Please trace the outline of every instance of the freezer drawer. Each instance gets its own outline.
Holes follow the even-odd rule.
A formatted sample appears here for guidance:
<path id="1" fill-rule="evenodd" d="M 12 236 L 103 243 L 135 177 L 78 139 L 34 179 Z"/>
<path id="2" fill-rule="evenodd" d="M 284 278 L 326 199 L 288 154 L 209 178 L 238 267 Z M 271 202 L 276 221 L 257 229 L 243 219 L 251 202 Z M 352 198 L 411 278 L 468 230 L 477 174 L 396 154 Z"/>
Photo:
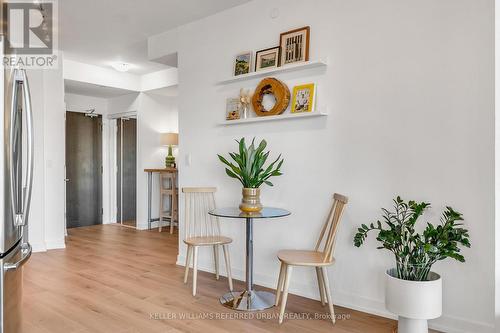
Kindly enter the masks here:
<path id="1" fill-rule="evenodd" d="M 0 310 L 0 333 L 17 333 L 22 332 L 22 301 L 23 279 L 23 266 L 27 261 L 31 254 L 31 248 L 29 244 L 22 245 L 19 243 L 13 251 L 4 258 L 0 259 L 2 272 L 0 282 L 0 293 L 1 297 Z"/>

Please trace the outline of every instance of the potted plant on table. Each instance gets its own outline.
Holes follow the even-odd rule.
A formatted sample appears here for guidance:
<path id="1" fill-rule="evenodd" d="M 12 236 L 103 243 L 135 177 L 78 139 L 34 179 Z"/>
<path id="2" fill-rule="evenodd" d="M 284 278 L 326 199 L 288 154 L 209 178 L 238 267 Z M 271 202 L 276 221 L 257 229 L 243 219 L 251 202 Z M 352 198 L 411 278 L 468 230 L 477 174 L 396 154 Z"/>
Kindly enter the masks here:
<path id="1" fill-rule="evenodd" d="M 270 151 L 264 152 L 267 145 L 266 141 L 262 140 L 256 148 L 255 143 L 255 137 L 247 148 L 244 138 L 235 141 L 238 143 L 239 153 L 229 153 L 230 157 L 236 164 L 230 162 L 222 156 L 218 155 L 219 160 L 227 166 L 225 170 L 228 176 L 239 180 L 243 186 L 242 195 L 243 197 L 239 209 L 245 212 L 259 212 L 262 208 L 260 201 L 260 186 L 263 184 L 273 186 L 269 179 L 274 176 L 278 176 L 282 175 L 280 169 L 284 161 L 280 156 L 266 167 L 264 165 L 269 157 Z"/>
<path id="2" fill-rule="evenodd" d="M 396 266 L 386 272 L 386 309 L 398 315 L 398 333 L 428 333 L 427 320 L 438 318 L 442 312 L 442 281 L 440 276 L 431 270 L 432 265 L 440 260 L 451 258 L 465 263 L 464 257 L 460 253 L 460 246 L 470 247 L 468 231 L 462 227 L 462 214 L 447 206 L 442 214 L 440 224 L 436 226 L 428 223 L 423 233 L 419 233 L 414 229 L 418 218 L 430 207 L 429 203 L 406 202 L 398 196 L 394 201 L 394 212 L 383 208 L 383 222 L 378 221 L 369 225 L 364 224 L 359 228 L 354 238 L 354 245 L 360 247 L 364 242 L 369 232 L 374 231 L 378 232 L 377 239 L 381 244 L 377 249 L 386 249 L 392 252 L 396 261 Z"/>

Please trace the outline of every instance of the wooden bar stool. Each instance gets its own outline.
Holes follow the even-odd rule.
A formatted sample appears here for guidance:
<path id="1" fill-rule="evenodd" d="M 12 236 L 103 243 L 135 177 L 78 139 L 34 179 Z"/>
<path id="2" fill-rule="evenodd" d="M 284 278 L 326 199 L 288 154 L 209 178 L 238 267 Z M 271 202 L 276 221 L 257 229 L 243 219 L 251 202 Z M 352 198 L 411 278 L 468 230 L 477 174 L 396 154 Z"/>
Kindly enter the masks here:
<path id="1" fill-rule="evenodd" d="M 219 248 L 222 247 L 224 255 L 229 286 L 229 291 L 233 290 L 228 244 L 232 242 L 232 238 L 221 236 L 219 219 L 208 214 L 209 211 L 215 209 L 215 201 L 214 194 L 216 189 L 212 187 L 206 188 L 183 188 L 185 207 L 185 237 L 184 242 L 187 246 L 186 262 L 184 279 L 184 283 L 187 283 L 189 271 L 189 267 L 192 256 L 193 272 L 193 278 L 192 295 L 196 296 L 197 280 L 197 265 L 198 251 L 199 247 L 206 246 L 212 247 L 214 258 L 216 279 L 219 280 Z"/>
<path id="2" fill-rule="evenodd" d="M 163 231 L 162 230 L 162 223 L 165 219 L 169 221 L 170 230 L 170 234 L 172 234 L 174 229 L 174 222 L 178 222 L 178 197 L 176 183 L 176 172 L 160 172 L 160 200 L 159 227 L 159 232 Z M 165 197 L 169 197 L 168 198 L 169 205 L 167 207 Z M 164 186 L 167 182 L 168 186 Z"/>
<path id="3" fill-rule="evenodd" d="M 335 324 L 335 316 L 328 277 L 327 271 L 327 267 L 334 264 L 335 261 L 333 255 L 337 230 L 344 208 L 348 201 L 347 197 L 343 195 L 335 193 L 333 196 L 333 202 L 327 220 L 322 229 L 318 240 L 314 250 L 282 250 L 278 252 L 278 258 L 281 263 L 280 271 L 277 288 L 275 305 L 278 306 L 280 302 L 281 293 L 283 293 L 281 303 L 279 318 L 279 323 L 282 324 L 286 305 L 289 285 L 293 266 L 302 266 L 315 267 L 317 276 L 321 301 L 322 305 L 328 304 L 331 317 L 333 324 Z M 320 251 L 321 243 L 323 246 Z"/>

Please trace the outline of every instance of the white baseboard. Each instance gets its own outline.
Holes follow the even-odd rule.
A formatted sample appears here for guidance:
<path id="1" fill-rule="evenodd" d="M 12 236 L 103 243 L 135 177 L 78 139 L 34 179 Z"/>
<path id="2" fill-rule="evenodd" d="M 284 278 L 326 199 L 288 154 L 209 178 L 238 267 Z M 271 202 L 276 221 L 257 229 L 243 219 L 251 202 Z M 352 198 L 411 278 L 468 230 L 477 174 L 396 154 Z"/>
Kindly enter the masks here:
<path id="1" fill-rule="evenodd" d="M 148 224 L 147 222 L 145 223 L 137 224 L 136 229 L 141 230 L 147 230 L 148 228 Z M 151 228 L 158 228 L 158 221 L 155 221 L 151 223 Z M 164 227 L 169 226 L 169 222 L 164 222 L 162 225 L 162 227 Z M 176 222 L 174 222 L 174 226 L 178 227 L 178 223 Z"/>
<path id="2" fill-rule="evenodd" d="M 64 239 L 60 239 L 58 240 L 52 240 L 46 241 L 46 248 L 47 250 L 58 249 L 63 249 L 67 246 L 65 246 L 65 241 Z"/>
<path id="3" fill-rule="evenodd" d="M 136 224 L 136 229 L 139 230 L 147 230 L 148 228 L 148 224 L 146 223 L 144 224 Z"/>
<path id="4" fill-rule="evenodd" d="M 33 252 L 45 252 L 47 251 L 46 244 L 42 242 L 32 243 L 31 241 L 30 243 Z"/>
<path id="5" fill-rule="evenodd" d="M 336 305 L 367 313 L 368 313 L 391 319 L 398 319 L 395 315 L 387 311 L 383 300 L 378 300 L 366 298 L 361 296 L 342 292 L 343 291 L 335 291 L 334 298 Z M 438 319 L 429 321 L 429 327 L 442 332 L 453 333 L 494 333 L 495 329 L 493 324 L 484 323 L 445 315 Z M 293 285 L 290 289 L 290 293 L 319 301 L 319 293 L 316 285 L 307 284 L 294 281 Z M 264 287 L 275 289 L 278 276 L 273 276 L 256 273 L 254 273 L 254 283 Z M 198 262 L 198 269 L 206 272 L 215 273 L 213 260 L 209 262 Z M 231 270 L 233 278 L 244 281 L 245 277 L 245 271 L 232 267 Z M 185 255 L 178 254 L 176 265 L 185 266 Z M 225 276 L 225 267 L 220 266 L 220 275 Z"/>
<path id="6" fill-rule="evenodd" d="M 66 248 L 64 239 L 59 239 L 61 240 L 51 240 L 44 242 L 42 242 L 30 243 L 32 247 L 32 251 L 35 252 L 45 252 L 48 250 L 58 249 L 62 249 Z"/>

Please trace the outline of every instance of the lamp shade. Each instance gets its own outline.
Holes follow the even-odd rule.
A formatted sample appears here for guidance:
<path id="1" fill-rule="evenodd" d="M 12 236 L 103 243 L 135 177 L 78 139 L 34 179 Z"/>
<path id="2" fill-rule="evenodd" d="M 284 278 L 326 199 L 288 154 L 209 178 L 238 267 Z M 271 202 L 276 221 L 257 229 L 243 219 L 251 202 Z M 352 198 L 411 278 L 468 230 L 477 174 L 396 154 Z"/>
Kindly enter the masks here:
<path id="1" fill-rule="evenodd" d="M 160 142 L 162 146 L 165 146 L 178 145 L 178 133 L 162 133 L 160 137 Z"/>

